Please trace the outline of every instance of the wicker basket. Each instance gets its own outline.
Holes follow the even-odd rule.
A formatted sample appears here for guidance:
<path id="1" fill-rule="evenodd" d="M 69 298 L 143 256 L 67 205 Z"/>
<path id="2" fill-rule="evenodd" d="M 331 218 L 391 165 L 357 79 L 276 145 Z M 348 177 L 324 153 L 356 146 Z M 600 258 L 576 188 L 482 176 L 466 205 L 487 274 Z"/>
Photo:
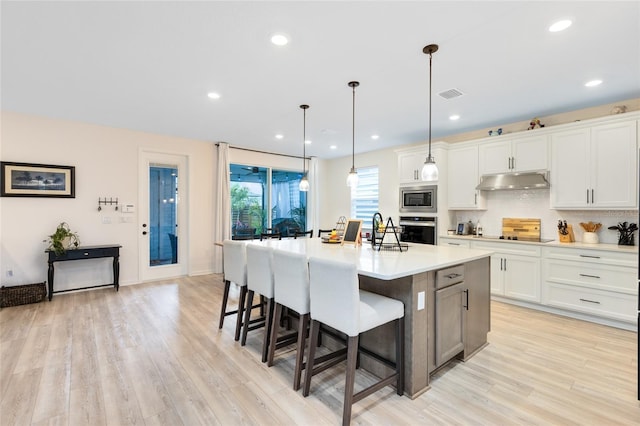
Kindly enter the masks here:
<path id="1" fill-rule="evenodd" d="M 47 293 L 46 286 L 46 282 L 38 283 L 6 287 L 2 286 L 0 289 L 0 308 L 40 302 L 45 300 Z"/>

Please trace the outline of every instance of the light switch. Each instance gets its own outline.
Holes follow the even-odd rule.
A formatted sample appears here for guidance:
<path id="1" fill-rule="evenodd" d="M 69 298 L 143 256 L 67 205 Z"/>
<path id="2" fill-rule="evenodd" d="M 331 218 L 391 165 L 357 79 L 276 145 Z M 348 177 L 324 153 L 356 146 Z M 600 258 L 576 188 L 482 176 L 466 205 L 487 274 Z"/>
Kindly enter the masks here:
<path id="1" fill-rule="evenodd" d="M 425 308 L 425 293 L 426 292 L 422 291 L 418 293 L 417 308 L 419 310 L 424 310 Z"/>

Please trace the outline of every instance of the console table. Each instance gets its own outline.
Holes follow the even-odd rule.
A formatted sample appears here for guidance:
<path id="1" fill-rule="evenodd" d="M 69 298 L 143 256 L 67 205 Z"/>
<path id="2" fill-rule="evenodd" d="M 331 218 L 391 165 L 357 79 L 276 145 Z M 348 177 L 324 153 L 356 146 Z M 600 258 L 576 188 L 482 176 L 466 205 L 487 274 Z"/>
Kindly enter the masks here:
<path id="1" fill-rule="evenodd" d="M 94 246 L 82 246 L 75 249 L 69 249 L 61 254 L 57 254 L 52 250 L 47 250 L 48 256 L 48 297 L 50 302 L 53 296 L 54 278 L 54 262 L 89 259 L 104 258 L 112 257 L 113 261 L 112 266 L 114 283 L 55 291 L 57 293 L 92 288 L 109 286 L 113 285 L 117 292 L 119 289 L 119 250 L 122 245 L 98 245 Z"/>

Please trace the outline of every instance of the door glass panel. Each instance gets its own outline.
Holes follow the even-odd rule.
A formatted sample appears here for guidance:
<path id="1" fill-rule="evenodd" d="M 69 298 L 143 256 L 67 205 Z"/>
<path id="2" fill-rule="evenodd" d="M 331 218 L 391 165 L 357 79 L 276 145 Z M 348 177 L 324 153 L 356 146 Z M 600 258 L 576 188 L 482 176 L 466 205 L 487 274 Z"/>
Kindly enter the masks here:
<path id="1" fill-rule="evenodd" d="M 284 236 L 293 236 L 296 231 L 306 231 L 306 192 L 299 191 L 299 183 L 302 176 L 300 172 L 295 172 L 279 170 L 273 170 L 272 175 L 272 194 L 271 199 L 272 227 Z"/>
<path id="2" fill-rule="evenodd" d="M 249 239 L 258 237 L 263 230 L 268 227 L 269 219 L 264 206 L 268 205 L 267 200 L 267 175 L 268 169 L 259 167 L 231 164 L 230 169 L 231 173 L 230 178 L 231 206 L 232 239 Z"/>
<path id="3" fill-rule="evenodd" d="M 150 256 L 149 266 L 165 265 L 178 263 L 177 214 L 178 202 L 178 170 L 174 166 L 150 165 L 149 188 L 149 252 Z"/>
<path id="4" fill-rule="evenodd" d="M 232 239 L 246 239 L 259 238 L 260 233 L 268 229 L 281 233 L 283 237 L 292 236 L 296 230 L 306 230 L 306 192 L 299 192 L 299 183 L 303 173 L 295 171 L 273 170 L 269 168 L 235 164 L 230 164 L 230 171 Z"/>

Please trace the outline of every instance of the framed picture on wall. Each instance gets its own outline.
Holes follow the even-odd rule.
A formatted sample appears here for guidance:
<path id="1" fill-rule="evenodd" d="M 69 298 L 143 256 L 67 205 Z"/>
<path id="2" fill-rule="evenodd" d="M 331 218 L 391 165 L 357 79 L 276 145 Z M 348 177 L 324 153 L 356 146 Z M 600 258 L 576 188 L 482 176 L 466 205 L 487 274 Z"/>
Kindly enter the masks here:
<path id="1" fill-rule="evenodd" d="M 0 196 L 5 197 L 48 197 L 75 198 L 75 167 L 71 166 L 50 165 L 12 162 L 0 162 Z"/>

